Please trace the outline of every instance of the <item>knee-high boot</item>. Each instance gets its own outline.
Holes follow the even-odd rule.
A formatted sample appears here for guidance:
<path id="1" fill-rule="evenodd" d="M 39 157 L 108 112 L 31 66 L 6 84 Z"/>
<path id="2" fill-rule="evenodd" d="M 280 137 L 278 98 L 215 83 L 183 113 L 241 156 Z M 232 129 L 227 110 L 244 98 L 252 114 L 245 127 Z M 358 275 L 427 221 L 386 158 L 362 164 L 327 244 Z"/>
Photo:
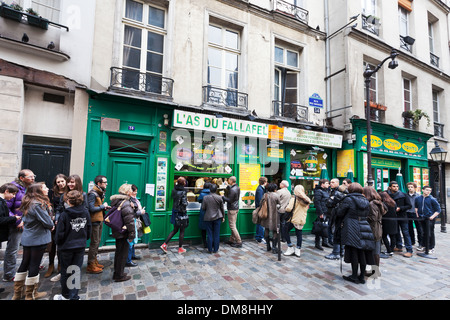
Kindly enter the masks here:
<path id="1" fill-rule="evenodd" d="M 21 272 L 16 274 L 14 278 L 14 294 L 12 298 L 12 300 L 19 300 L 23 298 L 23 290 L 25 285 L 25 281 L 27 274 L 27 272 Z"/>
<path id="2" fill-rule="evenodd" d="M 26 277 L 25 284 L 25 300 L 35 300 L 40 299 L 46 296 L 48 294 L 45 292 L 39 292 L 37 291 L 39 284 L 39 275 L 32 277 Z"/>

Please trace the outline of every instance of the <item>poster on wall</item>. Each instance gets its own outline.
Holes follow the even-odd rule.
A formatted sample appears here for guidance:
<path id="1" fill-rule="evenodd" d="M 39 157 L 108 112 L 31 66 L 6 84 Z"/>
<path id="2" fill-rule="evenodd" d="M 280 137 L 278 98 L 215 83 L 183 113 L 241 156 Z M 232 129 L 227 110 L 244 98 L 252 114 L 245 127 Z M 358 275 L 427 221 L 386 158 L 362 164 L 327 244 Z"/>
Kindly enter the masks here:
<path id="1" fill-rule="evenodd" d="M 255 209 L 255 193 L 258 183 L 260 176 L 261 169 L 260 164 L 239 164 L 239 185 L 241 190 L 240 205 L 240 209 Z"/>
<path id="2" fill-rule="evenodd" d="M 167 158 L 157 157 L 156 179 L 155 210 L 158 211 L 162 211 L 166 210 L 167 190 Z"/>

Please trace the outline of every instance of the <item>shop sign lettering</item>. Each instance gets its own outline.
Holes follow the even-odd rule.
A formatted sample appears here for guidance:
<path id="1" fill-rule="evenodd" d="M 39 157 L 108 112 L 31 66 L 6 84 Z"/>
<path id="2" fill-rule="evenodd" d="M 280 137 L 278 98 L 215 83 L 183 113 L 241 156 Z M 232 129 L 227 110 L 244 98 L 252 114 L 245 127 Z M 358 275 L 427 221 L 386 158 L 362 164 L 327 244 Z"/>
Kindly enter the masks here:
<path id="1" fill-rule="evenodd" d="M 400 142 L 396 140 L 392 139 L 387 139 L 385 140 L 384 140 L 383 144 L 387 149 L 392 150 L 397 150 L 401 149 L 402 146 Z"/>

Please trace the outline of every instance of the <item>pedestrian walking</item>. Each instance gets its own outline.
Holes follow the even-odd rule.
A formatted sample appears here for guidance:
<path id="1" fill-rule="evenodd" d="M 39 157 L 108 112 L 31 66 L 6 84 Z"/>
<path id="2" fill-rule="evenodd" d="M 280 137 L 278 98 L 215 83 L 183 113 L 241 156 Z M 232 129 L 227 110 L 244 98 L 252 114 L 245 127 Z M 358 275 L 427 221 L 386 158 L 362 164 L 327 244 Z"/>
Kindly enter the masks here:
<path id="1" fill-rule="evenodd" d="M 421 194 L 417 192 L 417 182 L 409 182 L 406 184 L 408 191 L 406 194 L 407 198 L 411 204 L 411 208 L 407 210 L 408 225 L 408 229 L 410 236 L 411 240 L 411 244 L 414 246 L 416 242 L 415 241 L 416 237 L 415 232 L 415 228 L 417 232 L 417 240 L 418 244 L 417 251 L 423 251 L 423 245 L 421 245 L 423 242 L 423 236 L 422 225 L 418 222 L 419 218 L 417 215 L 415 208 L 415 199 Z"/>
<path id="2" fill-rule="evenodd" d="M 3 281 L 13 281 L 15 276 L 16 270 L 17 255 L 23 230 L 22 219 L 17 219 L 16 224 L 9 226 L 9 230 L 8 239 L 4 255 L 3 274 Z M 18 188 L 18 191 L 14 197 L 7 201 L 7 205 L 11 213 L 22 218 L 23 213 L 20 209 L 22 199 L 26 192 L 26 188 L 35 182 L 36 177 L 32 171 L 28 169 L 23 169 L 18 173 L 18 177 L 14 181 L 10 182 Z"/>
<path id="3" fill-rule="evenodd" d="M 255 209 L 259 207 L 262 199 L 267 190 L 266 191 L 267 181 L 268 181 L 266 177 L 260 177 L 259 180 L 259 184 L 255 192 Z M 260 243 L 266 243 L 265 239 L 264 238 L 264 228 L 258 223 L 256 223 L 256 225 L 255 240 Z"/>
<path id="4" fill-rule="evenodd" d="M 58 249 L 59 262 L 61 275 L 60 281 L 61 287 L 61 293 L 54 296 L 53 300 L 79 300 L 78 292 L 80 288 L 78 286 L 81 282 L 81 270 L 83 263 L 85 249 L 87 241 L 90 237 L 91 229 L 90 214 L 83 202 L 84 202 L 83 194 L 76 190 L 68 192 L 66 202 L 68 206 L 61 214 L 59 218 L 56 227 L 55 235 L 54 239 Z M 69 279 L 73 274 L 79 278 L 71 282 L 71 287 L 68 287 Z"/>
<path id="5" fill-rule="evenodd" d="M 371 228 L 367 220 L 369 213 L 369 201 L 363 196 L 363 188 L 359 183 L 355 182 L 349 185 L 348 190 L 348 194 L 342 201 L 337 210 L 336 215 L 343 218 L 343 225 L 341 233 L 342 243 L 345 247 L 344 257 L 344 261 L 351 264 L 352 274 L 349 276 L 343 276 L 344 279 L 355 283 L 365 283 L 365 274 L 366 266 L 375 264 L 373 253 L 375 247 L 374 238 Z M 358 277 L 358 267 L 361 271 Z"/>
<path id="6" fill-rule="evenodd" d="M 88 193 L 87 200 L 91 223 L 92 224 L 88 254 L 87 271 L 88 273 L 97 274 L 103 272 L 104 265 L 99 263 L 97 257 L 102 234 L 104 215 L 105 217 L 105 211 L 111 208 L 105 200 L 104 202 L 106 189 L 108 184 L 107 179 L 104 175 L 97 175 L 94 180 L 94 186 Z"/>
<path id="7" fill-rule="evenodd" d="M 382 240 L 386 248 L 386 252 L 381 252 L 380 255 L 381 258 L 388 258 L 392 256 L 395 245 L 396 240 L 396 236 L 398 232 L 397 222 L 396 207 L 396 203 L 387 192 L 383 191 L 379 192 L 382 202 L 386 205 L 387 209 L 386 214 L 382 218 Z"/>
<path id="8" fill-rule="evenodd" d="M 278 237 L 282 235 L 279 234 L 280 219 L 278 211 L 278 208 L 280 204 L 280 196 L 276 193 L 277 189 L 277 185 L 274 183 L 270 183 L 267 187 L 267 193 L 264 194 L 264 198 L 267 204 L 267 205 L 261 207 L 261 210 L 266 210 L 265 214 L 266 218 L 262 219 L 260 218 L 258 219 L 260 224 L 264 229 L 264 236 L 266 243 L 267 247 L 267 251 L 271 251 L 276 254 L 278 253 L 277 245 L 278 241 Z M 270 236 L 272 233 L 272 237 Z"/>
<path id="9" fill-rule="evenodd" d="M 396 238 L 396 245 L 393 252 L 402 252 L 403 244 L 401 234 L 403 237 L 403 241 L 407 252 L 402 255 L 409 258 L 412 257 L 412 253 L 413 251 L 411 243 L 411 239 L 409 234 L 407 216 L 407 210 L 411 208 L 411 204 L 409 202 L 405 193 L 399 190 L 399 186 L 397 181 L 391 181 L 388 188 L 387 193 L 393 198 L 396 203 L 396 207 L 397 219 L 398 230 Z"/>
<path id="10" fill-rule="evenodd" d="M 39 267 L 46 248 L 51 241 L 51 230 L 55 227 L 51 217 L 51 205 L 48 198 L 48 189 L 45 183 L 35 183 L 28 186 L 21 203 L 20 210 L 23 214 L 23 231 L 21 243 L 23 247 L 23 254 L 22 261 L 17 271 L 15 279 L 13 300 L 19 300 L 22 296 L 23 287 L 25 284 L 25 300 L 36 300 L 46 296 L 47 292 L 38 292 L 39 280 Z"/>
<path id="11" fill-rule="evenodd" d="M 20 190 L 13 184 L 11 183 L 7 183 L 0 186 L 0 243 L 8 240 L 10 226 L 15 226 L 16 221 L 20 219 L 20 216 L 15 215 L 11 215 L 6 201 L 7 201 L 15 197 L 16 193 Z M 0 292 L 4 292 L 4 288 L 0 288 Z"/>
<path id="12" fill-rule="evenodd" d="M 363 194 L 369 202 L 369 214 L 367 218 L 373 234 L 375 243 L 375 248 L 373 253 L 375 260 L 375 265 L 380 266 L 381 243 L 382 237 L 382 217 L 386 214 L 387 210 L 386 206 L 383 203 L 381 197 L 377 192 L 372 186 L 367 186 L 363 188 Z"/>
<path id="13" fill-rule="evenodd" d="M 424 186 L 422 189 L 423 194 L 415 199 L 415 208 L 416 212 L 421 219 L 420 221 L 424 234 L 423 244 L 428 251 L 427 253 L 434 253 L 435 245 L 435 232 L 434 234 L 435 218 L 441 213 L 441 208 L 438 201 L 431 195 L 432 189 L 430 186 Z"/>
<path id="14" fill-rule="evenodd" d="M 201 232 L 201 236 L 204 249 L 205 248 L 207 248 L 207 238 L 206 225 L 204 220 L 204 216 L 205 212 L 200 206 L 199 215 L 199 228 Z M 203 183 L 203 189 L 201 190 L 197 200 L 201 205 L 205 196 L 210 194 L 210 188 L 212 184 L 208 182 Z"/>
<path id="15" fill-rule="evenodd" d="M 289 256 L 295 254 L 295 256 L 300 257 L 301 253 L 302 243 L 302 230 L 306 222 L 307 214 L 311 200 L 305 193 L 304 187 L 301 185 L 297 185 L 294 189 L 294 195 L 291 197 L 287 206 L 285 209 L 285 216 L 286 222 L 282 230 L 284 238 L 287 242 L 288 248 L 283 254 L 286 256 Z M 296 239 L 296 246 L 294 247 L 291 242 L 290 236 L 289 234 L 293 227 L 295 229 Z"/>
<path id="16" fill-rule="evenodd" d="M 187 228 L 188 224 L 187 206 L 188 204 L 187 197 L 187 193 L 185 187 L 186 183 L 186 179 L 182 177 L 179 177 L 176 182 L 176 184 L 172 192 L 173 205 L 172 214 L 170 222 L 174 225 L 174 228 L 169 234 L 165 241 L 160 247 L 167 254 L 167 245 L 174 235 L 180 232 L 179 237 L 179 244 L 178 253 L 181 254 L 187 251 L 182 247 L 184 238 L 185 229 Z"/>
<path id="17" fill-rule="evenodd" d="M 137 197 L 138 189 L 136 185 L 132 184 L 131 186 L 132 192 L 130 200 L 133 208 L 134 208 L 134 219 L 136 227 L 136 231 L 137 235 L 133 243 L 130 247 L 128 253 L 126 264 L 127 267 L 134 267 L 138 265 L 132 260 L 140 260 L 142 257 L 135 255 L 135 245 L 140 237 L 142 237 L 143 233 L 143 220 L 142 222 L 143 217 L 146 213 L 145 211 L 145 207 L 142 207 L 141 203 Z"/>
<path id="18" fill-rule="evenodd" d="M 237 177 L 233 176 L 228 179 L 228 184 L 227 188 L 228 194 L 222 197 L 227 204 L 227 209 L 228 223 L 231 233 L 229 240 L 227 242 L 230 246 L 238 248 L 242 248 L 242 241 L 239 233 L 236 226 L 237 219 L 239 211 L 240 188 L 236 183 L 236 178 Z"/>
<path id="19" fill-rule="evenodd" d="M 134 209 L 131 201 L 132 189 L 130 184 L 122 184 L 119 188 L 119 193 L 110 197 L 112 211 L 115 207 L 120 210 L 124 226 L 124 231 L 122 232 L 116 230 L 112 231 L 112 236 L 115 240 L 116 248 L 115 247 L 114 265 L 113 280 L 116 282 L 123 282 L 131 279 L 131 277 L 126 275 L 124 271 L 130 246 L 132 245 L 136 235 L 136 229 L 134 221 Z"/>
<path id="20" fill-rule="evenodd" d="M 341 246 L 341 230 L 342 218 L 336 216 L 336 212 L 338 207 L 342 201 L 348 193 L 346 184 L 341 184 L 338 188 L 331 191 L 330 197 L 327 201 L 327 205 L 329 212 L 330 219 L 329 223 L 331 227 L 331 231 L 333 234 L 333 249 L 331 253 L 325 256 L 326 259 L 333 260 L 337 260 L 341 258 L 343 251 L 343 246 Z"/>
<path id="21" fill-rule="evenodd" d="M 220 227 L 221 223 L 225 221 L 224 203 L 222 197 L 216 194 L 217 188 L 218 188 L 216 184 L 210 185 L 210 194 L 205 196 L 202 203 L 201 208 L 205 211 L 204 218 L 207 234 L 207 247 L 209 253 L 214 253 L 218 252 L 219 248 L 220 238 Z"/>
<path id="22" fill-rule="evenodd" d="M 329 180 L 325 179 L 321 179 L 317 185 L 314 190 L 314 206 L 316 209 L 317 220 L 321 222 L 327 222 L 328 218 L 327 213 L 328 213 L 328 209 L 326 205 L 327 200 L 329 197 Z M 323 247 L 327 247 L 332 248 L 328 243 L 328 238 L 317 234 L 315 236 L 315 248 L 320 249 L 318 250 L 323 250 Z M 322 247 L 320 242 L 322 239 Z"/>
<path id="23" fill-rule="evenodd" d="M 67 177 L 63 174 L 59 174 L 55 176 L 52 189 L 49 190 L 48 195 L 53 210 L 53 214 L 52 218 L 55 225 L 55 229 L 51 232 L 52 240 L 50 246 L 48 256 L 49 254 L 49 263 L 47 271 L 44 276 L 46 278 L 50 277 L 53 273 L 55 269 L 54 265 L 55 257 L 57 254 L 55 239 L 54 240 L 56 230 L 57 220 L 57 213 L 59 216 L 58 210 L 61 205 L 61 197 L 66 190 Z M 58 262 L 58 269 L 60 269 L 60 266 Z"/>

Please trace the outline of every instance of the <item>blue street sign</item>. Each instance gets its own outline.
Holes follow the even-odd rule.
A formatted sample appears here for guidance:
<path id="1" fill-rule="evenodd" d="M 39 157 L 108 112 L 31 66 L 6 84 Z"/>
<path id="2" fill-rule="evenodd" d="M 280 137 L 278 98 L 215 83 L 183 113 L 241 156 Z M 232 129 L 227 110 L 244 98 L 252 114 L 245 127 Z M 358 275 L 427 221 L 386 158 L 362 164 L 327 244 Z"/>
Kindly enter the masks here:
<path id="1" fill-rule="evenodd" d="M 316 93 L 315 93 L 310 97 L 309 98 L 309 106 L 320 108 L 323 108 L 323 99 Z"/>

